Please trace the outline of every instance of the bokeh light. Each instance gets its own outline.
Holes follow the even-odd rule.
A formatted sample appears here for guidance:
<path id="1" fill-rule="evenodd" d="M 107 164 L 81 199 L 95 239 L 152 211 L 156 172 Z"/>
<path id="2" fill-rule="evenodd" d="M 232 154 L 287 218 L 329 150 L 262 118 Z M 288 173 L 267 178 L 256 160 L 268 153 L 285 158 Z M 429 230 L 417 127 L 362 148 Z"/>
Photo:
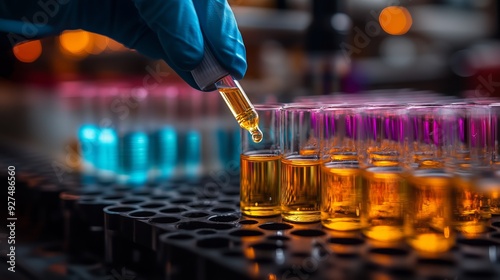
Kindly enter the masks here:
<path id="1" fill-rule="evenodd" d="M 391 6 L 384 8 L 380 14 L 379 19 L 379 23 L 383 30 L 389 34 L 394 35 L 402 35 L 408 32 L 412 24 L 412 19 L 411 15 L 407 9 L 403 7 L 397 6 Z"/>
<path id="2" fill-rule="evenodd" d="M 13 52 L 15 56 L 18 60 L 22 62 L 29 63 L 33 62 L 39 58 L 42 52 L 42 45 L 40 41 L 41 40 L 34 40 L 32 41 L 25 42 L 15 45 L 13 48 Z"/>
<path id="3" fill-rule="evenodd" d="M 98 34 L 94 33 L 89 33 L 91 39 L 85 51 L 90 54 L 97 55 L 105 51 L 108 46 L 108 44 L 110 40 L 108 37 Z"/>
<path id="4" fill-rule="evenodd" d="M 108 45 L 108 49 L 112 51 L 122 51 L 126 49 L 122 44 L 112 39 L 109 39 Z"/>
<path id="5" fill-rule="evenodd" d="M 92 39 L 90 33 L 82 30 L 73 30 L 69 31 L 64 31 L 59 37 L 60 46 L 65 53 L 73 55 L 78 57 L 85 56 L 88 54 L 86 51 L 92 43 Z"/>

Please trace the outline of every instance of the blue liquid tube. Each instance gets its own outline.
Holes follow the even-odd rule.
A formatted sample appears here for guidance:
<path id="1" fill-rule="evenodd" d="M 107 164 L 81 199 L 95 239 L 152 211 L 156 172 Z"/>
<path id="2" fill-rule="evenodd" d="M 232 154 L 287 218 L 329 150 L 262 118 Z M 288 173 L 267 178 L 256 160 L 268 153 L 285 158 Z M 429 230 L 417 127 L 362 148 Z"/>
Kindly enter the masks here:
<path id="1" fill-rule="evenodd" d="M 179 89 L 178 85 L 173 85 L 169 84 L 168 86 L 161 86 L 150 93 L 150 100 L 149 110 L 153 112 L 150 120 L 148 121 L 151 125 L 150 158 L 151 159 L 150 182 L 154 184 L 160 184 L 163 182 L 174 179 L 178 175 L 179 151 L 179 134 L 177 124 L 179 101 Z"/>
<path id="2" fill-rule="evenodd" d="M 118 147 L 119 141 L 117 133 L 115 129 L 111 128 L 100 128 L 97 139 L 97 146 L 96 163 L 98 180 L 103 183 L 111 183 L 115 181 L 118 169 Z"/>
<path id="3" fill-rule="evenodd" d="M 118 87 L 111 85 L 101 85 L 97 90 L 98 94 L 95 98 L 98 113 L 97 118 L 99 121 L 96 150 L 96 178 L 99 183 L 108 184 L 115 183 L 117 179 L 119 168 L 119 137 L 116 129 L 117 123 L 109 107 L 113 100 L 116 100 L 118 92 Z"/>
<path id="4" fill-rule="evenodd" d="M 124 135 L 122 139 L 122 161 L 123 171 L 125 172 L 126 184 L 135 186 L 146 184 L 149 168 L 149 137 L 145 132 L 135 131 Z"/>
<path id="5" fill-rule="evenodd" d="M 95 123 L 95 119 L 97 112 L 97 101 L 95 97 L 95 87 L 85 84 L 83 86 L 78 84 L 78 88 L 71 88 L 71 94 L 77 93 L 77 95 L 72 97 L 75 98 L 75 103 L 81 116 L 82 120 L 81 124 L 76 132 L 79 145 L 81 168 L 81 179 L 83 184 L 91 184 L 95 183 L 95 173 L 97 166 L 97 157 L 99 129 Z"/>
<path id="6" fill-rule="evenodd" d="M 120 171 L 120 183 L 135 187 L 142 186 L 147 183 L 150 166 L 150 137 L 148 133 L 146 109 L 148 104 L 146 99 L 148 95 L 145 89 L 139 88 L 135 88 L 121 92 L 124 98 L 131 96 L 136 97 L 136 105 L 129 107 L 130 112 L 127 118 L 122 119 L 119 124 L 120 128 Z"/>
<path id="7" fill-rule="evenodd" d="M 186 179 L 191 180 L 196 180 L 200 175 L 202 164 L 202 154 L 201 147 L 202 139 L 201 134 L 198 130 L 193 129 L 186 131 L 185 142 L 186 140 L 185 161 L 185 167 L 184 171 Z"/>
<path id="8" fill-rule="evenodd" d="M 225 127 L 224 126 L 220 126 L 216 128 L 216 136 L 218 148 L 218 158 L 222 166 L 223 166 L 230 160 L 232 160 L 232 145 L 231 147 L 232 142 L 230 138 L 231 134 L 229 130 Z"/>
<path id="9" fill-rule="evenodd" d="M 178 160 L 178 135 L 175 127 L 171 126 L 164 126 L 158 130 L 155 134 L 154 156 L 155 160 L 155 166 L 157 170 L 157 181 L 169 180 L 175 177 L 176 167 Z"/>
<path id="10" fill-rule="evenodd" d="M 80 149 L 81 157 L 83 168 L 83 173 L 87 174 L 92 173 L 95 168 L 96 161 L 97 155 L 96 156 L 97 151 L 97 147 L 99 130 L 97 126 L 90 123 L 85 124 L 81 125 L 78 131 L 78 138 L 80 145 Z"/>

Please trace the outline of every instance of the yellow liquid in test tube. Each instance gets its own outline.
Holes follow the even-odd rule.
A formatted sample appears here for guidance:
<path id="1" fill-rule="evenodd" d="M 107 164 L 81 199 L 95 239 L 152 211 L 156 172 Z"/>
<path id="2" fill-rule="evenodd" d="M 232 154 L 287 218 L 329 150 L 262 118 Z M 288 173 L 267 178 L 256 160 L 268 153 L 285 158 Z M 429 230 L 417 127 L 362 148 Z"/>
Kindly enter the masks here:
<path id="1" fill-rule="evenodd" d="M 334 230 L 347 231 L 360 229 L 361 225 L 360 220 L 361 186 L 362 181 L 361 176 L 361 170 L 356 166 L 345 164 L 336 164 L 328 163 L 321 166 L 322 179 L 321 196 L 322 201 L 321 206 L 321 218 L 323 226 Z"/>
<path id="2" fill-rule="evenodd" d="M 422 176 L 410 176 L 408 180 L 409 190 L 409 206 L 406 214 L 405 223 L 405 233 L 408 244 L 417 250 L 430 253 L 441 253 L 449 250 L 455 245 L 455 239 L 451 223 L 452 221 L 452 205 L 453 205 L 451 192 L 452 188 L 452 180 L 449 175 L 436 173 Z"/>
<path id="3" fill-rule="evenodd" d="M 374 240 L 391 242 L 399 240 L 404 237 L 403 230 L 403 210 L 404 200 L 403 189 L 404 179 L 401 175 L 401 169 L 397 167 L 371 167 L 363 172 L 363 204 L 361 217 L 363 229 L 363 234 L 367 237 Z"/>
<path id="4" fill-rule="evenodd" d="M 320 220 L 320 161 L 314 157 L 301 156 L 290 158 L 282 158 L 282 194 L 281 198 L 282 212 L 282 218 L 291 222 L 315 222 Z"/>
<path id="5" fill-rule="evenodd" d="M 251 216 L 272 216 L 281 214 L 280 205 L 280 156 L 272 154 L 253 154 L 247 155 L 241 155 L 241 185 L 240 206 L 242 213 Z"/>

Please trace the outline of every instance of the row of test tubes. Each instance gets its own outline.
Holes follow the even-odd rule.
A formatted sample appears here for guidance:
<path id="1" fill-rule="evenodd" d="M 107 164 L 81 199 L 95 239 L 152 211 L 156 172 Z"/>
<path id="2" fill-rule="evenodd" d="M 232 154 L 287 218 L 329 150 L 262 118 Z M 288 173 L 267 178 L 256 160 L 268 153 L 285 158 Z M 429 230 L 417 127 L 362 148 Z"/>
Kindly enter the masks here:
<path id="1" fill-rule="evenodd" d="M 239 128 L 217 92 L 202 92 L 194 90 L 183 84 L 173 82 L 166 85 L 159 85 L 149 89 L 129 83 L 85 83 L 63 88 L 67 105 L 79 119 L 76 133 L 84 183 L 96 184 L 118 184 L 134 186 L 154 185 L 173 180 L 199 180 L 207 176 L 212 172 L 223 170 L 228 163 L 234 163 L 233 168 L 239 164 L 240 137 Z"/>
<path id="2" fill-rule="evenodd" d="M 255 106 L 264 136 L 262 143 L 254 143 L 247 132 L 242 129 L 241 172 L 241 209 L 243 214 L 258 217 L 279 215 L 288 222 L 300 223 L 321 222 L 322 226 L 335 231 L 344 232 L 361 231 L 366 238 L 383 242 L 397 242 L 404 240 L 415 249 L 426 252 L 436 253 L 448 251 L 454 246 L 457 235 L 469 237 L 484 233 L 491 215 L 500 215 L 500 104 L 500 100 L 488 99 L 457 99 L 427 92 L 390 92 L 385 96 L 379 92 L 352 96 L 342 95 L 298 98 L 297 102 L 285 104 L 261 104 Z"/>

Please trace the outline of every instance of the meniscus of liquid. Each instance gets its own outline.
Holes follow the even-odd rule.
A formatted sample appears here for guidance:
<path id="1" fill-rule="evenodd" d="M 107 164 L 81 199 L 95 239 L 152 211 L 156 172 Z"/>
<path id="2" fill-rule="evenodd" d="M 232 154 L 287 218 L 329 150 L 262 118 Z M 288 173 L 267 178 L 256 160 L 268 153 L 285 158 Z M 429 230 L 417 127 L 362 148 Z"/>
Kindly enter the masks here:
<path id="1" fill-rule="evenodd" d="M 252 140 L 256 143 L 262 142 L 263 134 L 258 125 L 259 121 L 259 117 L 256 111 L 238 82 L 233 79 L 229 74 L 215 83 L 215 85 L 240 126 L 249 132 L 252 136 Z"/>

